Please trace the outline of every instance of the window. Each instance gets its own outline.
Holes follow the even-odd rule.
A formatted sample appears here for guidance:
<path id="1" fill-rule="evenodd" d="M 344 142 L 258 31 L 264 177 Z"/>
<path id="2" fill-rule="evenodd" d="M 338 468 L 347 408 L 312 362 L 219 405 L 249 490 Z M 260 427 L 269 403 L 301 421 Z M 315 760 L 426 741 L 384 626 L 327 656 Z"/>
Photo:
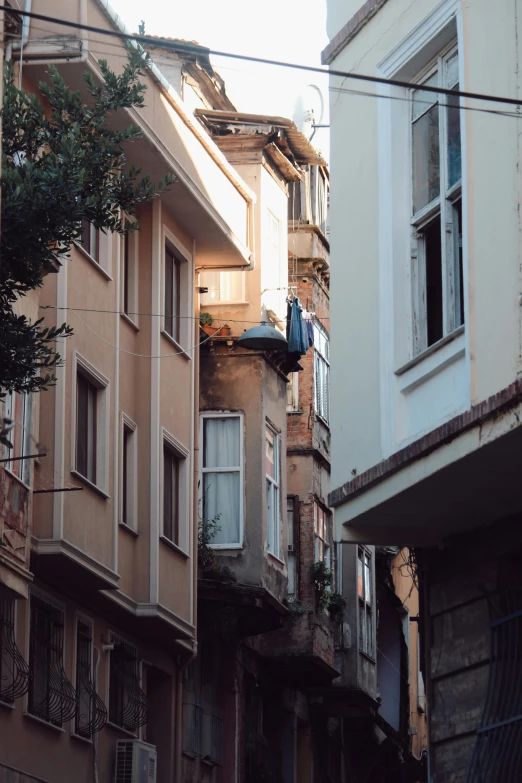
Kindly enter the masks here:
<path id="1" fill-rule="evenodd" d="M 97 401 L 98 389 L 83 373 L 79 372 L 77 378 L 77 413 L 76 468 L 83 476 L 93 483 L 97 481 Z"/>
<path id="2" fill-rule="evenodd" d="M 81 225 L 81 234 L 78 241 L 81 246 L 92 259 L 99 263 L 100 255 L 100 231 L 93 226 L 88 220 L 82 220 Z"/>
<path id="3" fill-rule="evenodd" d="M 93 678 L 92 631 L 91 625 L 78 620 L 76 631 L 76 691 L 77 697 L 75 721 L 75 734 L 90 739 L 94 733 L 100 730 L 105 724 L 107 720 L 107 711 L 96 690 Z"/>
<path id="4" fill-rule="evenodd" d="M 180 301 L 181 283 L 181 263 L 171 250 L 166 244 L 165 249 L 164 294 L 164 330 L 169 335 L 178 343 L 180 339 L 180 317 L 181 305 Z"/>
<path id="5" fill-rule="evenodd" d="M 179 500 L 180 478 L 180 461 L 177 455 L 166 445 L 164 445 L 163 454 L 163 470 L 164 474 L 163 489 L 163 535 L 175 544 L 179 545 Z"/>
<path id="6" fill-rule="evenodd" d="M 194 659 L 185 670 L 183 684 L 183 752 L 194 757 L 199 757 L 203 755 L 203 716 L 204 710 L 200 693 L 201 689 L 199 683 L 198 661 Z"/>
<path id="7" fill-rule="evenodd" d="M 121 474 L 121 503 L 120 522 L 135 530 L 137 526 L 136 514 L 137 488 L 136 463 L 137 463 L 136 442 L 136 425 L 123 414 L 122 417 L 122 451 Z"/>
<path id="8" fill-rule="evenodd" d="M 262 284 L 262 302 L 271 317 L 286 317 L 286 306 L 285 302 L 288 282 L 288 258 L 283 258 L 282 247 L 283 236 L 281 222 L 271 211 L 267 210 L 263 216 L 263 226 L 261 262 Z"/>
<path id="9" fill-rule="evenodd" d="M 295 372 L 290 374 L 289 380 L 287 384 L 287 394 L 286 407 L 288 413 L 296 412 L 300 410 L 299 405 L 299 372 Z"/>
<path id="10" fill-rule="evenodd" d="M 359 610 L 359 650 L 373 658 L 375 654 L 374 643 L 373 612 L 373 591 L 372 568 L 372 557 L 369 551 L 362 547 L 358 547 L 357 574 L 357 583 Z"/>
<path id="11" fill-rule="evenodd" d="M 76 693 L 63 668 L 64 626 L 64 615 L 61 609 L 33 594 L 30 600 L 30 678 L 28 708 L 29 713 L 47 722 L 59 726 L 74 717 L 76 710 Z"/>
<path id="12" fill-rule="evenodd" d="M 298 542 L 299 538 L 299 500 L 297 496 L 287 496 L 287 519 L 288 541 L 288 596 L 296 596 L 298 592 L 297 575 Z"/>
<path id="13" fill-rule="evenodd" d="M 265 455 L 266 477 L 266 499 L 267 521 L 267 547 L 269 552 L 277 557 L 280 556 L 280 446 L 280 437 L 272 427 L 267 424 L 265 434 Z"/>
<path id="14" fill-rule="evenodd" d="M 218 522 L 219 529 L 212 540 L 212 545 L 221 547 L 242 545 L 243 484 L 242 427 L 242 416 L 235 414 L 226 415 L 214 414 L 204 414 L 202 418 L 202 509 L 203 519 L 208 521 L 219 517 Z"/>
<path id="15" fill-rule="evenodd" d="M 325 330 L 319 322 L 315 320 L 313 325 L 314 331 L 314 405 L 315 411 L 327 424 L 329 420 L 329 383 L 330 373 L 329 350 L 329 338 Z"/>
<path id="16" fill-rule="evenodd" d="M 131 222 L 126 219 L 123 223 L 128 232 L 120 237 L 121 247 L 121 311 L 134 322 L 137 322 L 137 290 L 138 258 L 137 254 L 138 232 L 127 230 Z"/>
<path id="17" fill-rule="evenodd" d="M 418 354 L 464 324 L 462 233 L 461 143 L 459 98 L 422 90 L 423 86 L 459 89 L 459 66 L 457 49 L 453 48 L 438 58 L 424 74 L 418 88 L 411 92 L 412 204 L 412 211 L 414 302 L 414 350 Z"/>
<path id="18" fill-rule="evenodd" d="M 114 648 L 110 651 L 109 668 L 109 722 L 133 733 L 141 726 L 147 722 L 149 707 L 146 696 L 140 685 L 140 669 L 136 647 L 113 634 L 111 640 Z"/>
<path id="19" fill-rule="evenodd" d="M 329 512 L 325 511 L 317 502 L 314 502 L 314 522 L 315 544 L 315 562 L 324 561 L 327 567 L 331 568 L 331 559 L 329 523 Z"/>
<path id="20" fill-rule="evenodd" d="M 29 686 L 29 667 L 16 646 L 15 635 L 15 600 L 10 598 L 0 598 L 0 701 L 13 705 L 15 699 L 25 694 Z"/>
<path id="21" fill-rule="evenodd" d="M 33 399 L 31 394 L 8 392 L 5 399 L 4 417 L 14 422 L 14 426 L 8 433 L 7 438 L 12 443 L 13 449 L 5 448 L 5 457 L 11 457 L 16 458 L 5 463 L 5 467 L 26 484 L 30 484 L 31 468 L 31 460 L 18 458 L 27 456 L 31 453 L 33 440 L 32 435 L 32 417 Z"/>
<path id="22" fill-rule="evenodd" d="M 202 305 L 216 304 L 222 302 L 228 302 L 232 303 L 245 301 L 245 279 L 244 272 L 240 271 L 206 271 L 201 274 L 201 285 L 208 288 L 208 293 L 202 294 L 201 301 Z"/>

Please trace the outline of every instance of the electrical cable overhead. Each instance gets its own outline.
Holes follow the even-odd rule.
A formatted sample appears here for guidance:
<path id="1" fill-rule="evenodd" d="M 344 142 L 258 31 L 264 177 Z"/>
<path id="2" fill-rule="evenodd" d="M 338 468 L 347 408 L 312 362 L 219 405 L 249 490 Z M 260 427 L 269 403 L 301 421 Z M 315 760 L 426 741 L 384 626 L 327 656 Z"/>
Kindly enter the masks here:
<path id="1" fill-rule="evenodd" d="M 164 318 L 166 314 L 162 313 L 134 312 L 129 312 L 125 313 L 121 310 L 117 310 L 90 308 L 85 308 L 65 306 L 47 305 L 39 305 L 39 309 L 66 310 L 76 312 L 88 312 L 106 314 L 116 314 L 128 316 L 134 316 L 155 317 Z M 238 323 L 259 324 L 260 320 L 234 319 L 231 318 L 230 320 Z M 199 321 L 199 316 L 171 315 L 169 317 Z M 315 316 L 320 320 L 327 320 L 330 316 Z M 235 307 L 233 303 L 223 303 L 231 308 Z M 281 319 L 281 321 L 286 322 L 286 318 Z"/>
<path id="2" fill-rule="evenodd" d="M 24 10 L 15 12 L 19 15 L 76 29 L 99 34 L 104 36 L 117 37 L 124 41 L 130 41 L 138 44 L 158 47 L 192 54 L 200 52 L 210 55 L 256 63 L 322 74 L 361 81 L 409 89 L 419 89 L 419 84 L 406 81 L 344 71 L 300 64 L 222 51 L 183 42 L 173 41 L 165 38 L 126 33 L 120 30 L 108 30 L 96 26 L 83 24 L 78 21 L 70 21 L 50 16 Z M 464 91 L 426 85 L 422 85 L 422 91 L 450 96 L 517 106 L 522 106 L 521 99 L 483 93 Z M 2 4 L 0 10 L 13 12 L 12 8 Z"/>

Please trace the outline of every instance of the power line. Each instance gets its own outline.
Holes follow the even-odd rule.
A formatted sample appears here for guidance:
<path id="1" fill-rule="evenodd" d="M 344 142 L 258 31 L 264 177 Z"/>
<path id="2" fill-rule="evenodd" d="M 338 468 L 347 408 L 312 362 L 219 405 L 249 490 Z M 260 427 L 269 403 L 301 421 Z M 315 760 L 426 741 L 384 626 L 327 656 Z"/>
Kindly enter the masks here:
<path id="1" fill-rule="evenodd" d="M 176 42 L 165 38 L 126 33 L 120 30 L 108 30 L 97 27 L 24 10 L 14 12 L 20 15 L 68 27 L 96 33 L 106 36 L 117 37 L 124 40 L 144 45 L 159 47 L 189 54 L 202 53 L 215 56 L 304 71 L 318 73 L 361 81 L 409 89 L 419 89 L 420 85 L 417 83 L 400 80 L 323 68 L 276 60 L 226 52 L 183 42 Z M 422 85 L 422 91 L 456 97 L 520 106 L 522 102 L 518 99 L 474 92 L 457 90 L 427 85 Z M 0 9 L 9 12 L 13 12 L 13 8 L 0 4 Z"/>
<path id="2" fill-rule="evenodd" d="M 410 102 L 411 98 L 407 96 L 392 95 L 381 93 L 371 92 L 340 87 L 329 85 L 328 90 L 334 93 L 404 102 Z M 515 112 L 487 109 L 475 106 L 463 105 L 460 102 L 458 105 L 438 102 L 437 105 L 442 108 L 447 108 L 453 111 L 465 111 L 482 113 L 515 119 L 522 119 L 522 114 Z M 174 61 L 167 56 L 158 56 L 154 55 L 152 58 L 154 63 L 160 66 L 163 64 L 170 64 Z M 121 49 L 121 44 L 92 39 L 94 43 L 106 43 L 106 45 Z M 94 54 L 99 55 L 107 55 L 107 50 L 95 49 L 89 45 L 89 51 Z M 109 55 L 126 61 L 127 55 L 123 53 L 112 51 Z M 31 28 L 46 33 L 52 32 L 52 28 L 48 27 L 46 28 L 33 25 Z M 424 91 L 424 85 L 415 84 L 419 91 Z M 219 70 L 230 70 L 225 66 L 219 65 Z M 238 72 L 242 73 L 236 69 L 230 69 Z M 426 106 L 431 102 L 426 101 Z M 435 91 L 440 92 L 437 87 Z M 325 74 L 329 73 L 324 71 Z"/>
<path id="3" fill-rule="evenodd" d="M 166 314 L 162 313 L 132 312 L 124 312 L 120 310 L 85 308 L 69 307 L 50 305 L 39 305 L 40 309 L 65 310 L 76 312 L 86 312 L 106 314 L 116 314 L 130 316 L 159 317 L 164 318 Z M 259 324 L 261 319 L 254 320 L 238 319 L 228 319 L 236 323 Z M 168 317 L 193 320 L 199 320 L 198 316 L 172 315 Z M 329 320 L 330 316 L 315 316 L 320 320 Z M 224 302 L 224 305 L 229 305 L 233 307 L 233 303 Z M 285 322 L 287 318 L 282 318 L 281 321 Z"/>

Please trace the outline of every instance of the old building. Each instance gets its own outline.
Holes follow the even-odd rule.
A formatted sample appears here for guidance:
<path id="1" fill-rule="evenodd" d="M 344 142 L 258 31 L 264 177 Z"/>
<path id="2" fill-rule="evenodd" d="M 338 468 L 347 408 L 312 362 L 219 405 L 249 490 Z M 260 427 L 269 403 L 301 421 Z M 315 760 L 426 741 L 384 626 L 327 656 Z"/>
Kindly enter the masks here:
<path id="1" fill-rule="evenodd" d="M 512 673 L 520 668 L 520 498 L 517 453 L 521 400 L 520 221 L 519 139 L 511 105 L 489 103 L 457 92 L 491 94 L 517 100 L 519 87 L 521 3 L 503 5 L 443 0 L 343 2 L 329 0 L 329 44 L 322 57 L 335 71 L 360 73 L 383 80 L 369 86 L 332 74 L 331 166 L 335 173 L 331 192 L 332 294 L 331 299 L 332 331 L 345 337 L 332 345 L 332 487 L 328 502 L 334 507 L 338 536 L 361 546 L 409 546 L 420 585 L 421 661 L 426 684 L 430 782 L 519 781 L 522 773 L 519 678 Z"/>
<path id="2" fill-rule="evenodd" d="M 55 387 L 34 397 L 11 394 L 5 398 L 4 417 L 16 423 L 11 435 L 14 448 L 3 453 L 0 468 L 0 628 L 0 777 L 3 781 L 69 783 L 72 774 L 77 781 L 141 779 L 145 764 L 147 780 L 179 780 L 182 748 L 183 672 L 196 653 L 197 508 L 196 447 L 198 440 L 199 325 L 196 283 L 199 268 L 247 269 L 254 260 L 252 243 L 253 194 L 154 65 L 146 71 L 147 97 L 143 111 L 129 110 L 121 121 L 141 127 L 144 138 L 128 147 L 128 161 L 141 166 L 156 181 L 168 170 L 175 174 L 175 184 L 157 200 L 139 209 L 140 231 L 125 238 L 96 231 L 88 223 L 67 264 L 45 278 L 43 288 L 19 304 L 34 318 L 39 311 L 50 325 L 68 319 L 75 331 L 60 349 L 65 361 Z M 81 89 L 80 73 L 87 71 L 99 80 L 100 36 L 27 18 L 23 24 L 23 51 L 20 59 L 20 37 L 13 37 L 6 55 L 22 65 L 21 83 L 36 94 L 38 80 L 46 78 L 46 64 L 54 61 L 67 83 Z M 123 29 L 104 1 L 86 0 L 78 4 L 33 1 L 31 11 L 110 30 Z M 113 38 L 103 52 L 113 70 L 120 72 L 125 56 L 124 44 Z"/>

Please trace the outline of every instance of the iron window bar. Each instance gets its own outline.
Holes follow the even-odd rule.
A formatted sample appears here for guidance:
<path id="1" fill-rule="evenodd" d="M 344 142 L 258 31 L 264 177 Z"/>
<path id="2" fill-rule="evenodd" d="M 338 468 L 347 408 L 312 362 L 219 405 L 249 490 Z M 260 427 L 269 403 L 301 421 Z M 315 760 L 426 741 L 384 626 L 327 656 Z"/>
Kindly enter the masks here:
<path id="1" fill-rule="evenodd" d="M 133 732 L 146 723 L 150 709 L 146 695 L 139 685 L 137 650 L 134 646 L 113 635 L 112 642 L 114 646 L 110 654 L 109 714 L 109 721 Z"/>
<path id="2" fill-rule="evenodd" d="M 522 591 L 507 591 L 500 594 L 497 601 L 489 597 L 490 617 L 490 662 L 489 677 L 483 714 L 476 738 L 466 783 L 518 783 L 522 778 Z"/>
<path id="3" fill-rule="evenodd" d="M 63 611 L 36 596 L 31 596 L 30 662 L 29 712 L 47 722 L 59 726 L 76 716 L 76 693 L 63 668 L 63 652 L 64 628 Z"/>
<path id="4" fill-rule="evenodd" d="M 15 640 L 15 604 L 14 599 L 2 598 L 0 602 L 0 700 L 12 705 L 16 699 L 26 694 L 29 687 L 29 666 L 18 649 Z"/>
<path id="5" fill-rule="evenodd" d="M 98 694 L 92 676 L 92 637 L 91 628 L 87 623 L 79 622 L 77 629 L 76 687 L 77 698 L 75 724 L 75 730 L 78 735 L 87 738 L 91 738 L 93 734 L 99 732 L 106 724 L 108 716 L 106 706 Z"/>

